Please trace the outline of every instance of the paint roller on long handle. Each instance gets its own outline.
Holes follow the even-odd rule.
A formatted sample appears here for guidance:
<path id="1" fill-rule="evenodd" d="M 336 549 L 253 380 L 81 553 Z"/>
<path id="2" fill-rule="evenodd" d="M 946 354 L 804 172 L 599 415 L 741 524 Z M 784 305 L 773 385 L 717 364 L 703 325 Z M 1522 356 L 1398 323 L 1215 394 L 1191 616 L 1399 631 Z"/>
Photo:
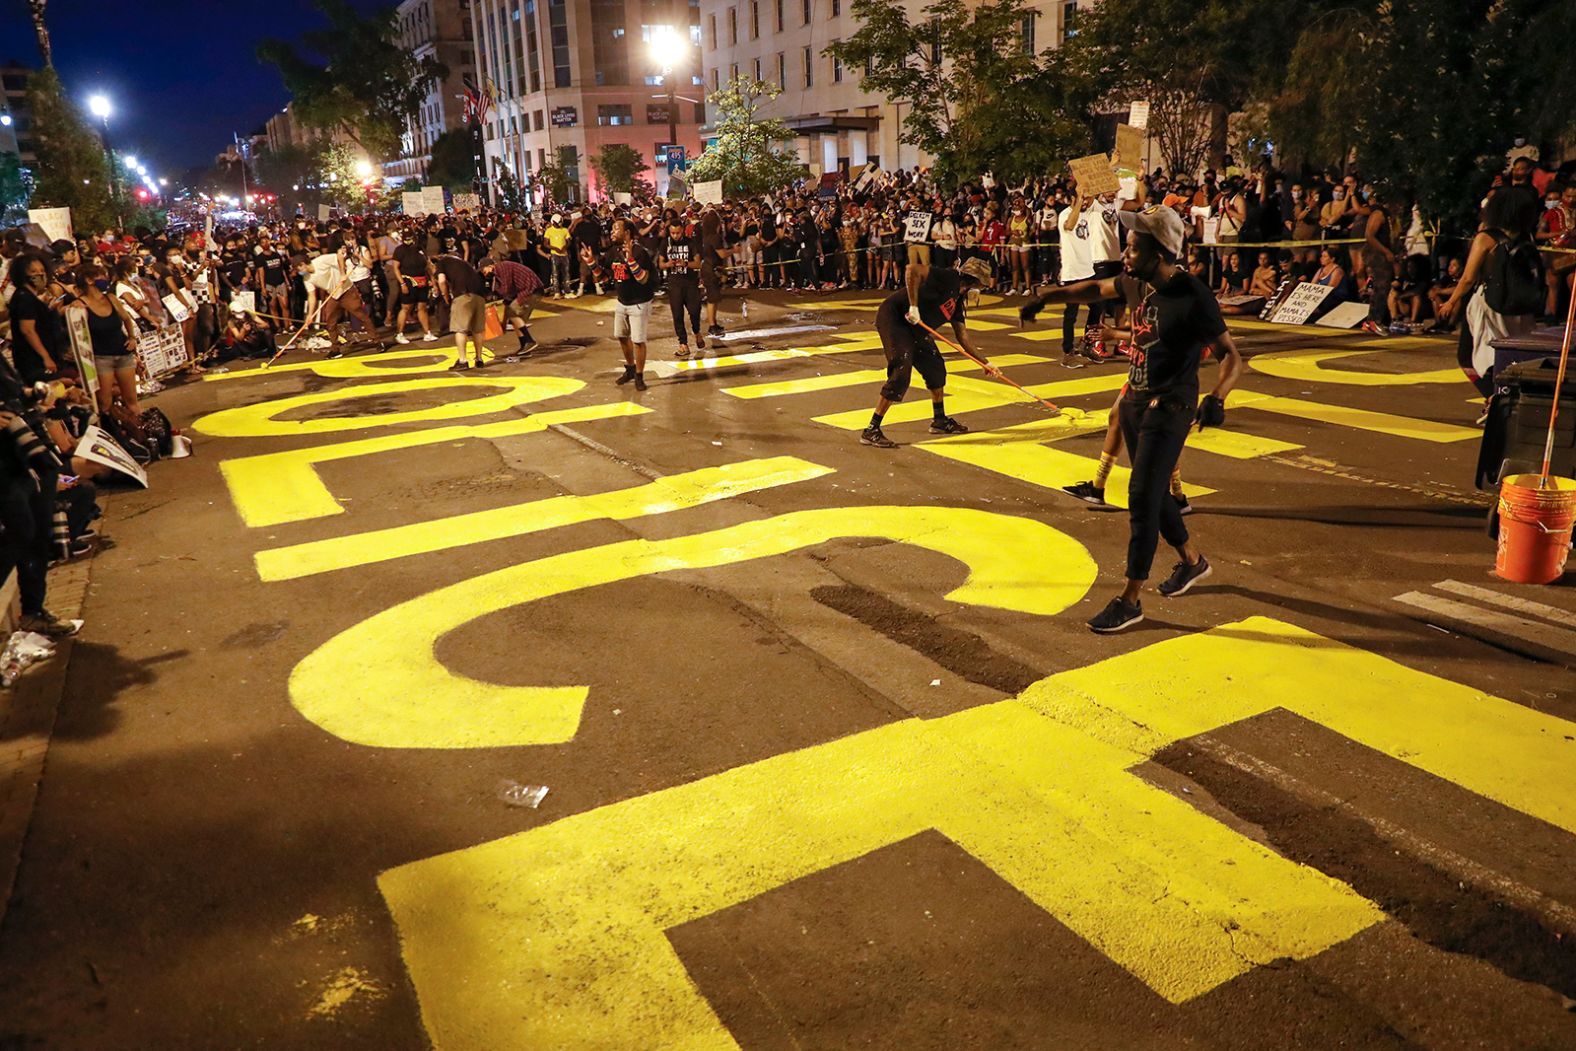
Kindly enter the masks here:
<path id="1" fill-rule="evenodd" d="M 1551 465 L 1557 415 L 1572 343 L 1573 327 L 1576 327 L 1576 295 L 1572 295 L 1568 311 L 1562 342 L 1562 346 L 1540 475 L 1539 489 L 1547 488 Z"/>
<path id="2" fill-rule="evenodd" d="M 1004 374 L 1001 369 L 976 356 L 957 343 L 951 340 L 921 320 L 918 325 L 933 336 L 965 356 L 978 365 L 991 377 L 1009 385 L 1041 404 L 1056 414 L 1060 414 L 1062 410 L 1054 404 L 1034 394 Z"/>

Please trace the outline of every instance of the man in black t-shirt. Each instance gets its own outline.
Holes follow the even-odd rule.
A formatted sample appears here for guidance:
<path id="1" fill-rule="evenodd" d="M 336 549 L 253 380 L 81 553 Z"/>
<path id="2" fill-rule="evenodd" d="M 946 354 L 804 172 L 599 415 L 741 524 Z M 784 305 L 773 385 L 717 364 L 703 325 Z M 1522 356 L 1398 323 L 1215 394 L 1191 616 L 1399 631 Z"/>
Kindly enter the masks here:
<path id="1" fill-rule="evenodd" d="M 647 330 L 652 301 L 656 292 L 656 265 L 651 255 L 636 241 L 631 224 L 625 219 L 615 219 L 612 231 L 613 245 L 597 260 L 588 247 L 583 247 L 581 259 L 586 269 L 594 273 L 598 283 L 609 277 L 615 285 L 617 301 L 614 310 L 613 336 L 619 339 L 625 362 L 625 372 L 615 381 L 621 385 L 632 381 L 638 391 L 647 389 L 643 374 L 647 350 Z"/>
<path id="2" fill-rule="evenodd" d="M 887 376 L 869 425 L 860 436 L 861 444 L 889 450 L 897 445 L 883 434 L 882 421 L 891 404 L 902 400 L 908 390 L 914 369 L 918 369 L 931 395 L 933 414 L 931 434 L 963 434 L 969 429 L 945 413 L 946 365 L 929 331 L 950 323 L 960 346 L 980 361 L 988 360 L 973 344 L 966 328 L 966 295 L 991 280 L 989 264 L 980 259 L 971 259 L 958 270 L 935 268 L 916 263 L 907 268 L 904 288 L 890 295 L 877 310 L 876 325 L 887 359 Z"/>
<path id="3" fill-rule="evenodd" d="M 400 286 L 400 306 L 395 326 L 395 340 L 402 345 L 411 341 L 403 334 L 413 307 L 423 331 L 423 341 L 433 342 L 438 338 L 432 331 L 428 303 L 430 297 L 428 260 L 426 254 L 415 244 L 409 243 L 413 234 L 405 233 L 401 244 L 394 251 L 392 259 L 392 277 Z"/>
<path id="4" fill-rule="evenodd" d="M 685 322 L 687 312 L 690 328 L 694 329 L 698 349 L 706 349 L 705 337 L 701 333 L 701 288 L 699 275 L 702 259 L 701 241 L 698 234 L 686 235 L 686 225 L 682 217 L 676 214 L 669 221 L 667 238 L 661 244 L 661 265 L 667 277 L 666 290 L 675 334 L 680 344 L 674 357 L 687 358 L 690 353 Z"/>
<path id="5" fill-rule="evenodd" d="M 477 270 L 457 254 L 445 254 L 435 260 L 433 266 L 436 275 L 438 293 L 449 305 L 450 326 L 455 336 L 457 359 L 452 368 L 458 370 L 467 369 L 467 342 L 474 345 L 475 368 L 483 367 L 482 340 L 486 325 L 485 282 Z"/>
<path id="6" fill-rule="evenodd" d="M 1213 571 L 1192 542 L 1176 501 L 1171 499 L 1167 487 L 1192 424 L 1217 427 L 1223 423 L 1225 398 L 1237 381 L 1242 360 L 1209 288 L 1177 265 L 1185 242 L 1185 228 L 1175 209 L 1158 206 L 1139 211 L 1121 211 L 1118 218 L 1131 232 L 1123 260 L 1127 273 L 1152 287 L 1130 319 L 1132 348 L 1128 382 L 1117 409 L 1132 462 L 1129 496 L 1130 537 L 1124 591 L 1088 623 L 1098 633 L 1115 633 L 1144 620 L 1139 596 L 1148 577 L 1160 535 L 1178 550 L 1181 560 L 1158 590 L 1164 597 L 1180 596 Z M 1120 295 L 1115 277 L 1075 283 L 1043 292 L 1020 309 L 1020 319 L 1029 321 L 1048 303 L 1089 303 Z M 1212 346 L 1222 365 L 1214 392 L 1199 403 L 1199 369 L 1206 346 Z"/>

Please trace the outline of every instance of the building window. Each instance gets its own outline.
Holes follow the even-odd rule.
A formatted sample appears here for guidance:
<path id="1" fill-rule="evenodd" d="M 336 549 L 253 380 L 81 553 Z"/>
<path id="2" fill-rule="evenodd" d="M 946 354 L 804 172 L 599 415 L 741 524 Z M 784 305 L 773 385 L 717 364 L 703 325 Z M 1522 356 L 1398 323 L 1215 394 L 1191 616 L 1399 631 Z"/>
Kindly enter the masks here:
<path id="1" fill-rule="evenodd" d="M 715 14 L 710 14 L 708 21 L 709 25 L 710 49 L 715 50 L 718 45 L 718 39 L 717 20 Z"/>
<path id="2" fill-rule="evenodd" d="M 831 0 L 831 15 L 834 19 L 841 16 L 841 0 Z"/>
<path id="3" fill-rule="evenodd" d="M 630 104 L 612 104 L 610 105 L 599 105 L 597 112 L 597 123 L 601 126 L 631 125 L 633 123 L 632 108 Z"/>
<path id="4" fill-rule="evenodd" d="M 762 61 L 759 57 L 754 60 L 754 79 L 758 81 L 762 80 L 763 69 L 762 65 Z"/>
<path id="5" fill-rule="evenodd" d="M 625 9 L 624 0 L 591 0 L 590 7 L 595 82 L 599 85 L 624 85 L 629 84 L 628 43 L 624 35 Z"/>
<path id="6" fill-rule="evenodd" d="M 646 123 L 662 125 L 669 122 L 670 111 L 667 104 L 648 104 L 646 108 Z"/>
<path id="7" fill-rule="evenodd" d="M 844 76 L 844 68 L 839 57 L 834 54 L 831 59 L 832 67 L 832 79 L 834 83 L 842 83 Z M 841 41 L 833 41 L 834 45 Z"/>
<path id="8" fill-rule="evenodd" d="M 1061 13 L 1061 42 L 1077 36 L 1077 22 L 1078 4 L 1077 0 L 1067 0 L 1062 4 Z"/>
<path id="9" fill-rule="evenodd" d="M 750 0 L 749 11 L 749 19 L 750 39 L 757 39 L 759 36 L 759 0 Z"/>
<path id="10" fill-rule="evenodd" d="M 727 14 L 730 46 L 736 46 L 738 41 L 737 18 L 737 9 L 733 7 L 729 7 Z"/>
<path id="11" fill-rule="evenodd" d="M 786 90 L 786 62 L 784 53 L 780 52 L 776 55 L 777 61 L 777 84 L 780 89 Z"/>
<path id="12" fill-rule="evenodd" d="M 803 25 L 809 25 L 812 17 L 812 0 L 802 0 Z"/>
<path id="13" fill-rule="evenodd" d="M 530 91 L 534 93 L 539 92 L 542 86 L 539 37 L 537 28 L 536 5 L 537 0 L 525 0 L 525 31 L 527 48 Z"/>
<path id="14" fill-rule="evenodd" d="M 720 74 L 717 68 L 711 69 L 711 88 L 714 93 L 720 90 Z"/>
<path id="15" fill-rule="evenodd" d="M 807 89 L 813 87 L 813 69 L 814 61 L 812 48 L 807 46 L 803 50 L 803 87 Z"/>
<path id="16" fill-rule="evenodd" d="M 1023 51 L 1031 55 L 1035 53 L 1035 14 L 1027 14 L 1023 19 L 1020 25 L 1020 40 Z"/>
<path id="17" fill-rule="evenodd" d="M 544 111 L 539 109 L 533 113 L 533 130 L 539 132 L 544 129 Z"/>
<path id="18" fill-rule="evenodd" d="M 704 103 L 697 102 L 693 104 L 693 122 L 698 125 L 703 125 L 706 121 L 706 109 Z"/>
<path id="19" fill-rule="evenodd" d="M 737 62 L 730 65 L 730 82 L 737 82 L 739 74 Z"/>
<path id="20" fill-rule="evenodd" d="M 780 33 L 784 31 L 784 0 L 774 0 L 775 8 L 775 24 L 776 32 Z"/>
<path id="21" fill-rule="evenodd" d="M 566 0 L 549 0 L 549 22 L 554 71 L 554 85 L 561 88 L 571 86 L 570 46 L 567 27 Z"/>

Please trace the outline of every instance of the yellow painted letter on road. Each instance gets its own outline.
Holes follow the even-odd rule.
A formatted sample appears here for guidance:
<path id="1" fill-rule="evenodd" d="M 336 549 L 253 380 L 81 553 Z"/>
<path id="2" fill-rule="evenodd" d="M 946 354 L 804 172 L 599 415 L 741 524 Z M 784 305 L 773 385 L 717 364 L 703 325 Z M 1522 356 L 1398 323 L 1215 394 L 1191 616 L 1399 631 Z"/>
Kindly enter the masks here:
<path id="1" fill-rule="evenodd" d="M 436 648 L 443 637 L 482 616 L 551 596 L 672 570 L 709 568 L 783 554 L 839 538 L 880 537 L 949 555 L 969 569 L 966 580 L 945 597 L 957 603 L 1052 616 L 1081 600 L 1096 577 L 1096 566 L 1085 548 L 1066 534 L 1036 520 L 977 510 L 941 507 L 876 506 L 807 510 L 693 535 L 658 541 L 632 540 L 558 555 L 488 573 L 396 605 L 335 636 L 297 665 L 290 678 L 291 701 L 302 714 L 325 730 L 353 743 L 394 748 L 466 748 L 561 743 L 574 737 L 588 693 L 586 686 L 505 686 L 456 675 L 437 661 Z"/>
<path id="2" fill-rule="evenodd" d="M 937 829 L 1164 998 L 1180 1004 L 1273 960 L 1313 957 L 1384 918 L 1379 908 L 1340 882 L 1280 856 L 1128 772 L 1174 741 L 1280 707 L 1519 810 L 1576 832 L 1574 725 L 1268 618 L 1255 617 L 1046 678 L 1015 698 L 928 721 L 910 719 L 576 815 L 514 836 L 391 869 L 380 877 L 432 1042 L 448 1051 L 509 1051 L 540 1047 L 736 1050 L 737 1045 L 689 976 L 664 932 L 922 832 Z"/>
<path id="3" fill-rule="evenodd" d="M 1251 368 L 1266 375 L 1311 383 L 1332 383 L 1357 386 L 1402 386 L 1465 382 L 1460 367 L 1405 373 L 1364 372 L 1341 368 L 1325 368 L 1323 362 L 1384 353 L 1374 348 L 1367 350 L 1304 350 L 1258 354 L 1246 359 Z"/>
<path id="4" fill-rule="evenodd" d="M 432 377 L 363 385 L 272 400 L 221 410 L 198 419 L 192 426 L 203 433 L 220 437 L 262 437 L 308 435 L 413 423 L 433 423 L 500 412 L 520 405 L 574 393 L 585 385 L 583 381 L 559 377 L 501 376 L 491 377 Z M 471 391 L 495 389 L 503 392 L 410 411 L 283 420 L 276 418 L 287 412 L 340 402 L 434 390 Z"/>
<path id="5" fill-rule="evenodd" d="M 638 415 L 652 410 L 630 402 L 619 402 L 544 412 L 483 425 L 459 425 L 405 432 L 220 461 L 220 468 L 237 509 L 246 525 L 254 528 L 341 514 L 343 508 L 317 474 L 317 464 L 468 439 L 500 439 L 544 431 L 553 425 Z"/>

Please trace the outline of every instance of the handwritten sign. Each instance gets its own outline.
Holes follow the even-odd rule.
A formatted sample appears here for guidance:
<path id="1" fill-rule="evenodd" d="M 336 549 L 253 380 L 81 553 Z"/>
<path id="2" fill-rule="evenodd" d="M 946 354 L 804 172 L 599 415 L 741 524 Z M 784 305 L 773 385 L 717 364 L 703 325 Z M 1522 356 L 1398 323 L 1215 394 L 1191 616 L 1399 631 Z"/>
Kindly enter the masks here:
<path id="1" fill-rule="evenodd" d="M 1119 181 L 1112 167 L 1108 155 L 1102 153 L 1069 160 L 1068 165 L 1072 172 L 1080 193 L 1091 197 L 1106 194 L 1115 194 L 1120 188 Z"/>
<path id="2" fill-rule="evenodd" d="M 57 207 L 53 208 L 28 209 L 29 221 L 38 225 L 52 242 L 56 240 L 74 240 L 70 207 Z"/>
<path id="3" fill-rule="evenodd" d="M 425 213 L 443 215 L 446 209 L 444 190 L 441 186 L 428 186 L 421 191 L 423 202 L 423 209 Z"/>
<path id="4" fill-rule="evenodd" d="M 1116 128 L 1116 163 L 1118 167 L 1142 172 L 1145 164 L 1144 160 L 1146 137 L 1143 129 L 1127 124 L 1118 124 Z"/>
<path id="5" fill-rule="evenodd" d="M 243 290 L 232 293 L 230 305 L 232 312 L 239 310 L 246 313 L 250 313 L 256 310 L 255 299 L 255 293 L 251 290 Z"/>
<path id="6" fill-rule="evenodd" d="M 1309 318 L 1333 291 L 1331 287 L 1320 285 L 1310 282 L 1305 282 L 1296 286 L 1291 293 L 1276 309 L 1269 320 L 1274 323 L 1299 325 L 1307 323 Z"/>
<path id="7" fill-rule="evenodd" d="M 423 194 L 419 191 L 404 191 L 402 195 L 402 210 L 408 216 L 416 216 L 425 214 Z"/>
<path id="8" fill-rule="evenodd" d="M 1150 102 L 1145 100 L 1131 102 L 1128 124 L 1133 127 L 1142 130 L 1146 130 L 1150 114 Z"/>
<path id="9" fill-rule="evenodd" d="M 704 182 L 696 182 L 693 187 L 693 196 L 695 201 L 702 204 L 719 205 L 723 204 L 723 184 L 721 180 L 715 180 Z"/>
<path id="10" fill-rule="evenodd" d="M 479 195 L 475 193 L 455 193 L 452 198 L 453 209 L 457 212 L 461 211 L 476 212 L 480 210 L 481 204 Z"/>
<path id="11" fill-rule="evenodd" d="M 905 214 L 904 227 L 904 239 L 906 243 L 917 244 L 922 244 L 927 242 L 932 220 L 932 213 L 927 211 L 911 211 Z"/>
<path id="12" fill-rule="evenodd" d="M 319 222 L 328 222 L 332 217 L 332 210 L 329 205 L 320 203 L 317 209 L 317 217 Z"/>
<path id="13" fill-rule="evenodd" d="M 172 293 L 161 298 L 172 320 L 177 323 L 183 323 L 191 317 L 190 312 L 180 297 Z"/>

